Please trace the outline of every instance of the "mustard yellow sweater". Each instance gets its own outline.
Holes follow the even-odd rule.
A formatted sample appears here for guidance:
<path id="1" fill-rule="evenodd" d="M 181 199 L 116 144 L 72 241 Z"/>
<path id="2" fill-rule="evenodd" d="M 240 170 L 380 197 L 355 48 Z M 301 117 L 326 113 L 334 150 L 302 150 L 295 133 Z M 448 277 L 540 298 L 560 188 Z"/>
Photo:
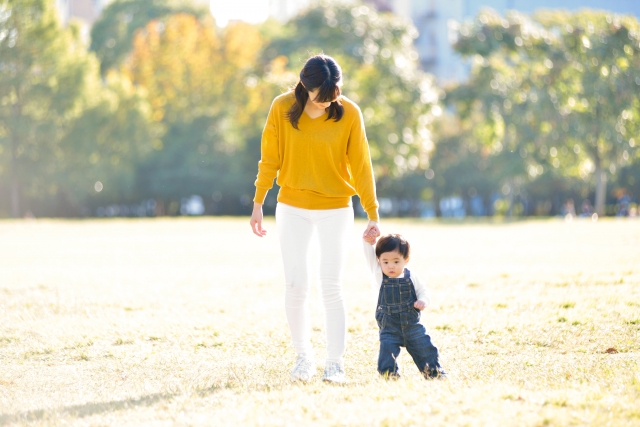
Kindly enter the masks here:
<path id="1" fill-rule="evenodd" d="M 343 95 L 340 99 L 344 109 L 344 114 L 340 121 L 327 120 L 328 112 L 313 120 L 304 111 L 298 122 L 299 130 L 295 130 L 285 115 L 295 100 L 293 92 L 289 92 L 274 98 L 262 136 L 261 149 L 261 159 L 259 163 L 254 201 L 258 203 L 263 203 L 268 190 L 272 188 L 275 177 L 280 188 L 277 201 L 296 207 L 313 210 L 342 208 L 350 206 L 351 197 L 356 194 L 360 197 L 361 203 L 370 220 L 378 221 L 378 205 L 368 143 L 366 138 L 362 114 L 358 106 Z"/>

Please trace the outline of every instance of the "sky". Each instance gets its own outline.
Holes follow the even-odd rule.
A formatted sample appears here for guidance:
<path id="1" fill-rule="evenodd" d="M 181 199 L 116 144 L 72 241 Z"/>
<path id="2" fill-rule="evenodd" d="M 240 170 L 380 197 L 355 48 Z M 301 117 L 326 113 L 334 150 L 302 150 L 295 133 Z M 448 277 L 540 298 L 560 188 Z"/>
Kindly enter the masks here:
<path id="1" fill-rule="evenodd" d="M 211 0 L 210 5 L 211 11 L 215 19 L 218 26 L 225 27 L 230 20 L 240 20 L 251 23 L 256 23 L 264 21 L 268 17 L 269 11 L 269 0 Z"/>
<path id="2" fill-rule="evenodd" d="M 561 7 L 573 10 L 585 7 L 600 9 L 607 8 L 619 13 L 629 13 L 640 15 L 640 0 L 457 0 L 451 2 L 462 5 L 463 9 L 474 15 L 483 6 L 489 6 L 501 11 L 512 8 L 529 13 L 541 7 Z M 260 23 L 268 18 L 270 6 L 270 0 L 209 0 L 212 13 L 218 25 L 224 28 L 230 20 L 240 20 L 251 23 Z M 282 8 L 284 4 L 287 13 L 295 12 L 302 4 L 308 4 L 308 0 L 291 0 L 283 2 L 272 0 Z M 418 3 L 426 2 L 432 0 L 419 0 Z M 460 8 L 452 5 L 448 7 Z"/>

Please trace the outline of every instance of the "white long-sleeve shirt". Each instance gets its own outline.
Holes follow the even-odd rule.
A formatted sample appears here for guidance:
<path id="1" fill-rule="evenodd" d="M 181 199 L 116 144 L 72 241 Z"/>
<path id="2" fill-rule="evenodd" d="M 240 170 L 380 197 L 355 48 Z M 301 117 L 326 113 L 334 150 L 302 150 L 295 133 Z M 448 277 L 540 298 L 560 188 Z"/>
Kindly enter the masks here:
<path id="1" fill-rule="evenodd" d="M 372 292 L 377 302 L 383 278 L 383 272 L 376 258 L 374 246 L 363 240 L 363 247 L 366 261 L 368 267 L 371 272 L 371 280 Z M 418 300 L 424 301 L 427 306 L 430 304 L 430 293 L 428 289 L 420 278 L 415 272 L 411 271 L 410 277 L 414 286 Z M 401 278 L 404 277 L 404 273 L 397 277 Z"/>

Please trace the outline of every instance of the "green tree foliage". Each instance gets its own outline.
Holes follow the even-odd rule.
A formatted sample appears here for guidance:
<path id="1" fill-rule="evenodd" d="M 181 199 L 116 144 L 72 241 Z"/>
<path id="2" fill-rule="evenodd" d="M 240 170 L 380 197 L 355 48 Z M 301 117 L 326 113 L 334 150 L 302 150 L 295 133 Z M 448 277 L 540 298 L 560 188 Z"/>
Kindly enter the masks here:
<path id="1" fill-rule="evenodd" d="M 127 77 L 115 72 L 109 72 L 105 79 L 105 84 L 97 83 L 91 88 L 94 95 L 84 107 L 82 114 L 70 125 L 61 141 L 61 150 L 66 154 L 61 160 L 61 167 L 64 172 L 60 177 L 61 185 L 69 191 L 82 206 L 93 207 L 98 204 L 138 201 L 144 195 L 137 192 L 136 183 L 138 166 L 153 152 L 153 146 L 160 143 L 161 127 L 151 120 L 151 108 L 142 89 L 134 87 Z"/>
<path id="2" fill-rule="evenodd" d="M 204 197 L 208 213 L 245 214 L 252 194 L 262 130 L 272 98 L 291 87 L 308 55 L 323 52 L 336 58 L 344 69 L 344 94 L 358 103 L 363 111 L 381 197 L 394 197 L 406 205 L 399 213 L 419 214 L 424 201 L 455 195 L 468 199 L 481 195 L 488 206 L 498 196 L 509 200 L 495 206 L 500 213 L 549 213 L 527 202 L 578 192 L 583 196 L 595 189 L 600 210 L 604 202 L 605 178 L 616 185 L 616 194 L 628 191 L 640 195 L 640 100 L 640 29 L 636 19 L 597 12 L 542 12 L 531 17 L 514 13 L 504 17 L 488 10 L 458 28 L 457 50 L 474 62 L 470 81 L 448 91 L 446 99 L 451 108 L 444 113 L 439 101 L 445 96 L 429 75 L 419 71 L 413 41 L 418 33 L 409 23 L 360 3 L 340 4 L 319 3 L 283 25 L 270 21 L 258 26 L 235 22 L 220 30 L 205 10 L 177 0 L 115 0 L 92 29 L 92 52 L 88 52 L 77 27 L 60 28 L 51 0 L 0 0 L 0 215 L 22 215 L 27 209 L 49 215 L 75 215 L 106 204 L 136 203 L 153 196 L 167 214 L 177 214 L 181 198 L 195 193 Z M 275 205 L 272 192 L 265 203 Z"/>
<path id="3" fill-rule="evenodd" d="M 65 127 L 80 115 L 83 97 L 87 95 L 86 90 L 90 73 L 97 67 L 97 62 L 88 56 L 80 40 L 79 33 L 75 27 L 64 29 L 60 28 L 52 2 L 43 0 L 3 0 L 0 4 L 0 100 L 0 175 L 10 183 L 11 212 L 14 217 L 21 215 L 24 209 L 21 205 L 23 198 L 38 195 L 55 198 L 62 196 L 57 180 L 60 170 L 60 159 L 66 155 L 60 145 Z"/>
<path id="4" fill-rule="evenodd" d="M 344 82 L 343 93 L 358 103 L 363 113 L 380 193 L 384 195 L 393 180 L 407 173 L 426 169 L 429 165 L 429 152 L 433 147 L 430 127 L 435 116 L 439 116 L 443 110 L 438 104 L 440 93 L 432 78 L 419 69 L 413 42 L 418 35 L 417 30 L 409 23 L 391 14 L 377 12 L 369 6 L 356 3 L 340 4 L 321 2 L 319 6 L 309 9 L 286 24 L 281 34 L 274 37 L 265 50 L 265 61 L 271 61 L 281 55 L 287 56 L 285 62 L 291 73 L 292 79 L 285 83 L 295 83 L 297 75 L 309 55 L 322 52 L 334 57 L 342 65 Z"/>
<path id="5" fill-rule="evenodd" d="M 553 170 L 552 174 L 595 181 L 596 207 L 599 214 L 604 214 L 605 186 L 608 175 L 615 175 L 620 168 L 638 160 L 639 152 L 632 134 L 627 129 L 638 110 L 637 94 L 640 87 L 640 27 L 636 18 L 586 10 L 575 13 L 560 11 L 543 11 L 531 17 L 511 12 L 505 19 L 493 11 L 483 11 L 474 21 L 459 27 L 456 48 L 461 54 L 475 58 L 471 81 L 451 94 L 462 114 L 469 117 L 475 113 L 484 114 L 483 126 L 477 129 L 485 134 L 478 136 L 478 141 L 496 151 L 506 150 L 521 155 L 512 157 L 511 167 L 504 168 L 508 175 L 533 181 L 546 170 Z"/>
<path id="6" fill-rule="evenodd" d="M 471 197 L 479 195 L 488 203 L 492 192 L 501 187 L 501 182 L 505 177 L 500 168 L 496 167 L 499 159 L 491 146 L 483 146 L 478 143 L 478 135 L 489 130 L 485 126 L 484 130 L 478 117 L 463 117 L 459 115 L 447 114 L 435 123 L 434 133 L 439 136 L 436 147 L 431 156 L 431 170 L 426 171 L 427 199 L 432 199 L 437 203 L 441 198 L 454 195 L 467 200 Z M 482 135 L 487 139 L 490 135 Z"/>
<path id="7" fill-rule="evenodd" d="M 210 19 L 199 20 L 192 15 L 179 14 L 149 22 L 135 37 L 131 54 L 124 68 L 135 83 L 146 90 L 152 110 L 151 117 L 165 131 L 150 156 L 138 166 L 138 189 L 142 193 L 162 200 L 171 215 L 177 210 L 176 200 L 191 194 L 200 194 L 208 199 L 215 193 L 214 200 L 224 193 L 235 194 L 235 203 L 246 190 L 238 187 L 250 187 L 252 172 L 246 171 L 243 153 L 248 139 L 257 132 L 255 116 L 257 112 L 266 114 L 269 101 L 261 99 L 256 76 L 251 74 L 263 41 L 256 27 L 242 23 L 228 25 L 224 31 L 219 31 Z"/>
<path id="8" fill-rule="evenodd" d="M 29 210 L 37 215 L 79 215 L 103 189 L 102 196 L 114 200 L 132 198 L 136 162 L 141 161 L 149 151 L 155 130 L 150 119 L 150 109 L 139 89 L 134 88 L 126 78 L 114 72 L 101 81 L 98 62 L 81 40 L 79 29 L 73 25 L 64 29 L 59 24 L 53 1 L 45 0 L 0 1 L 0 151 L 0 193 L 9 195 L 0 202 L 0 209 L 8 198 L 12 216 L 17 217 Z"/>
<path id="9" fill-rule="evenodd" d="M 199 18 L 206 16 L 208 12 L 205 7 L 196 5 L 191 2 L 180 0 L 115 0 L 104 9 L 100 18 L 93 26 L 91 32 L 91 48 L 96 54 L 100 61 L 102 74 L 106 73 L 109 69 L 118 67 L 127 56 L 132 48 L 132 44 L 136 31 L 146 26 L 149 21 L 180 13 L 190 14 Z"/>

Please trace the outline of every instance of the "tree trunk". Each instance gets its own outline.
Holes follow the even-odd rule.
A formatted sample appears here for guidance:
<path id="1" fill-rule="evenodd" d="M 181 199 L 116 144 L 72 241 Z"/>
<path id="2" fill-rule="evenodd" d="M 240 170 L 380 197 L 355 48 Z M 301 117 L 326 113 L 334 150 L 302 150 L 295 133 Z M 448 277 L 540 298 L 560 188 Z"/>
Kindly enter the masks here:
<path id="1" fill-rule="evenodd" d="M 602 169 L 600 163 L 595 169 L 596 180 L 595 197 L 595 211 L 599 217 L 605 216 L 605 203 L 607 175 Z"/>
<path id="2" fill-rule="evenodd" d="M 598 101 L 595 110 L 595 118 L 594 122 L 596 126 L 594 130 L 595 142 L 594 153 L 595 175 L 596 179 L 595 198 L 594 208 L 597 215 L 601 217 L 605 215 L 605 206 L 606 184 L 607 177 L 602 167 L 602 163 L 601 154 L 599 150 L 599 146 L 600 130 L 598 126 L 600 122 L 599 121 L 600 105 Z"/>
<path id="3" fill-rule="evenodd" d="M 507 181 L 509 188 L 508 201 L 509 205 L 507 213 L 507 216 L 510 220 L 513 216 L 514 194 L 514 187 L 513 183 L 514 183 L 513 179 L 510 177 Z"/>
<path id="4" fill-rule="evenodd" d="M 13 129 L 10 129 L 11 135 L 11 149 L 10 178 L 11 182 L 10 186 L 11 198 L 11 212 L 13 218 L 20 218 L 20 192 L 18 164 L 17 156 L 18 144 L 18 138 L 16 134 L 18 126 L 18 118 L 19 114 L 18 109 L 18 105 L 14 104 L 12 109 L 13 115 Z"/>
<path id="5" fill-rule="evenodd" d="M 11 212 L 13 218 L 20 218 L 20 210 L 18 182 L 13 173 L 12 172 L 11 181 Z"/>

